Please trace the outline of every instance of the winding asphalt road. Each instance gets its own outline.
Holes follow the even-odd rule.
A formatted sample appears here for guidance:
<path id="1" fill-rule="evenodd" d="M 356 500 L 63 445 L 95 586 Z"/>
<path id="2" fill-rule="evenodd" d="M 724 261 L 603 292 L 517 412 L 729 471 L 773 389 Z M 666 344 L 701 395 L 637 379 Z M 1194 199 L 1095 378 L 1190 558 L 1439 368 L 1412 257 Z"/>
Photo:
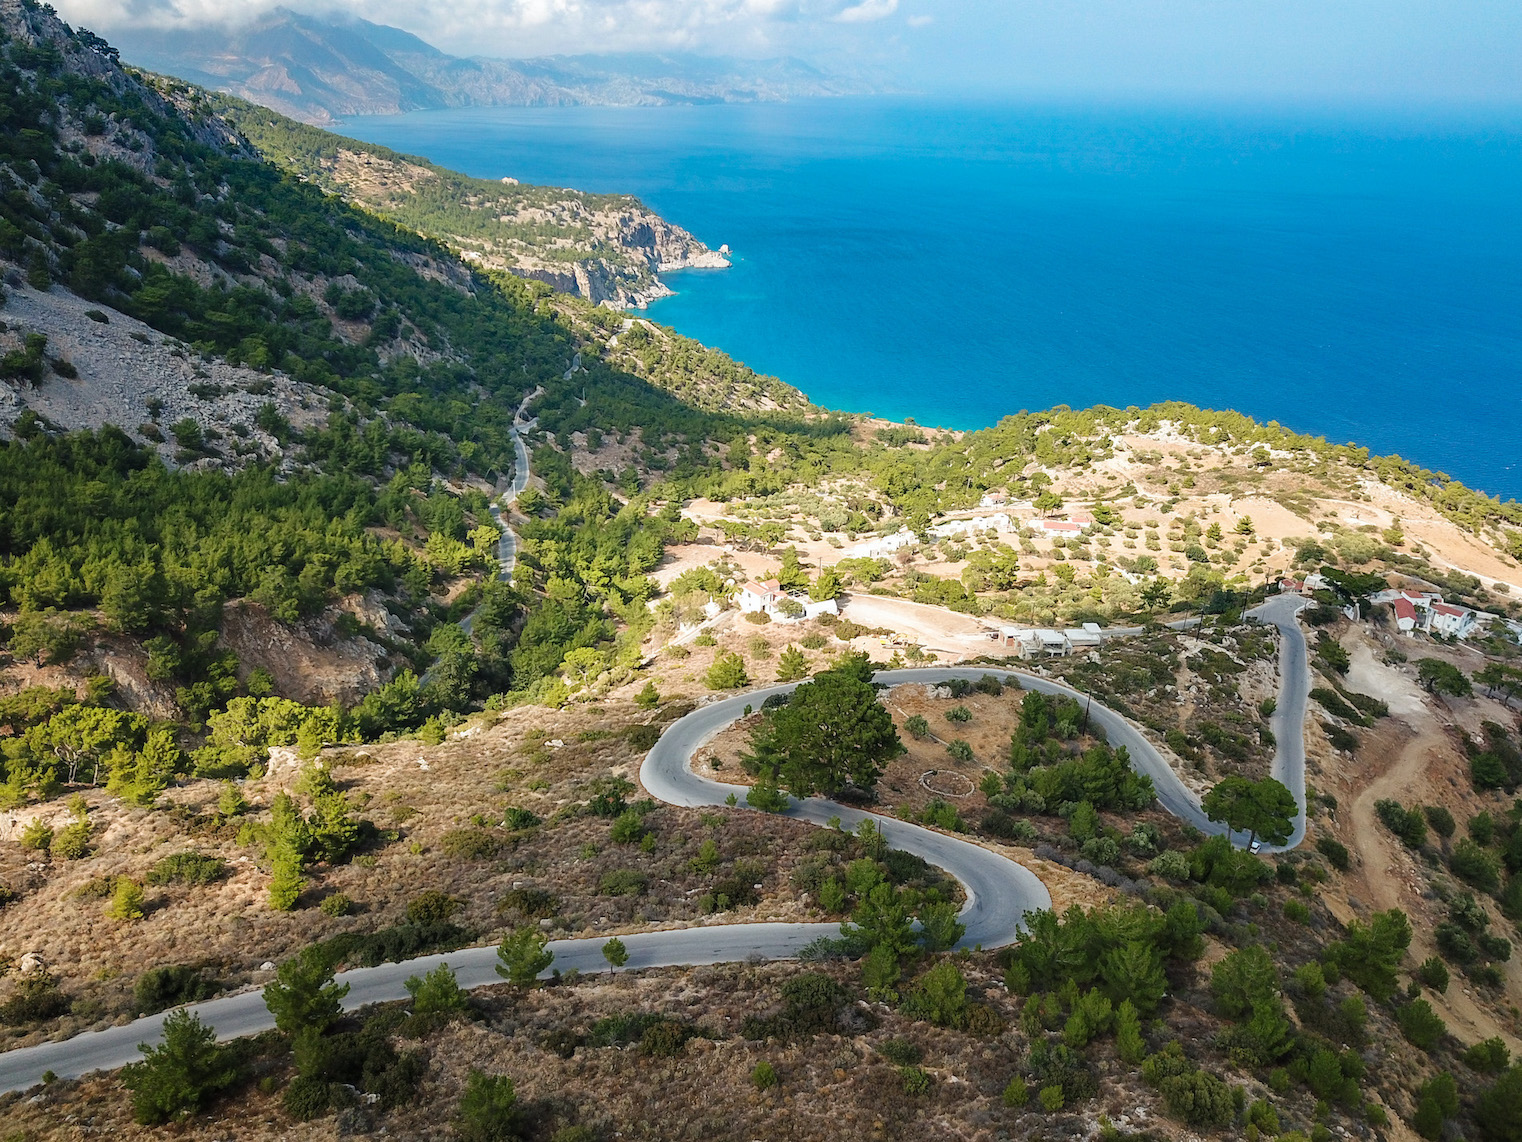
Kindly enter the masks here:
<path id="1" fill-rule="evenodd" d="M 871 815 L 891 846 L 915 853 L 959 879 L 967 895 L 960 917 L 967 930 L 961 946 L 997 947 L 1017 939 L 1026 912 L 1051 906 L 1048 891 L 1030 870 L 986 848 L 949 835 L 824 800 L 790 800 L 784 815 L 822 825 L 837 816 L 850 828 Z M 838 934 L 837 923 L 717 924 L 621 936 L 630 957 L 623 970 L 792 957 L 817 937 Z M 669 804 L 697 807 L 723 805 L 731 793 L 743 801 L 746 788 L 712 781 L 693 773 L 689 765 L 696 750 L 770 695 L 790 691 L 794 686 L 781 684 L 703 705 L 671 725 L 645 758 L 640 777 L 648 792 Z M 1155 747 L 1123 717 L 1060 682 L 1016 671 L 970 667 L 933 667 L 878 672 L 879 683 L 932 683 L 995 674 L 1033 690 L 1079 698 L 1113 746 L 1125 746 L 1136 769 L 1152 777 L 1161 803 L 1173 814 L 1207 832 L 1220 833 Z M 28 1089 L 50 1071 L 63 1079 L 120 1067 L 139 1058 L 138 1044 L 160 1042 L 164 1013 L 66 1040 L 0 1053 L 0 1091 Z M 1280 693 L 1273 726 L 1279 743 L 1273 773 L 1290 787 L 1302 809 L 1291 845 L 1303 838 L 1304 774 L 1303 723 L 1308 687 L 1305 641 L 1294 619 L 1304 600 L 1275 598 L 1252 615 L 1281 629 Z M 337 977 L 351 988 L 343 1003 L 346 1009 L 406 998 L 405 980 L 447 962 L 465 989 L 498 983 L 496 947 L 486 946 L 347 971 Z M 225 1040 L 269 1029 L 274 1024 L 259 992 L 254 989 L 189 1007 Z M 555 970 L 610 971 L 602 955 L 602 937 L 551 941 Z"/>

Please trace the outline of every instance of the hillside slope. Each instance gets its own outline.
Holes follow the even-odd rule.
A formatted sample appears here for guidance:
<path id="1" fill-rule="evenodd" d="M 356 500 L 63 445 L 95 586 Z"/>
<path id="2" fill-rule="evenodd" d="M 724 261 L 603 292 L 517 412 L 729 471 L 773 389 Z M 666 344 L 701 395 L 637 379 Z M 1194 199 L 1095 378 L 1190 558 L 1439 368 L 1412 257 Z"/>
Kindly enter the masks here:
<path id="1" fill-rule="evenodd" d="M 642 305 L 669 292 L 656 275 L 661 271 L 692 267 L 728 267 L 727 258 L 647 209 L 635 198 L 521 184 L 508 176 L 499 181 L 470 178 L 418 158 L 308 127 L 263 108 L 224 95 L 210 100 L 220 116 L 235 126 L 269 161 L 376 214 L 449 245 L 470 264 L 545 282 L 559 291 L 620 308 Z"/>

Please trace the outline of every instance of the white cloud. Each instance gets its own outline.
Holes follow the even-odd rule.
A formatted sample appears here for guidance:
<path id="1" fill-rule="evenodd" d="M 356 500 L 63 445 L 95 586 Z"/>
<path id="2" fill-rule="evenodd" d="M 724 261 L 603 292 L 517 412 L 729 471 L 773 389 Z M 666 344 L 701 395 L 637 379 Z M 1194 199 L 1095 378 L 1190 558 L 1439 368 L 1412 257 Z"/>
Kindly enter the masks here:
<path id="1" fill-rule="evenodd" d="M 927 14 L 921 14 L 908 17 L 906 22 L 910 28 L 919 28 L 928 26 L 934 23 L 934 17 Z"/>
<path id="2" fill-rule="evenodd" d="M 860 0 L 860 2 L 841 11 L 835 17 L 836 21 L 842 23 L 863 23 L 877 21 L 892 15 L 897 9 L 899 0 Z"/>

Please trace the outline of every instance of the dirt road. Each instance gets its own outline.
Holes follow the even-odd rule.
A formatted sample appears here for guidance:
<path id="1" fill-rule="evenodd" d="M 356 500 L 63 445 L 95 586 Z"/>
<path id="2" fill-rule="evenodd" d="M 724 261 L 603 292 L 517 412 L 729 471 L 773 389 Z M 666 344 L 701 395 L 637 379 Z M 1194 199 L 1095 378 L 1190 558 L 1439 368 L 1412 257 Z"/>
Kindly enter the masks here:
<path id="1" fill-rule="evenodd" d="M 1388 703 L 1392 714 L 1367 736 L 1359 757 L 1362 764 L 1351 783 L 1352 800 L 1339 835 L 1356 856 L 1347 878 L 1348 895 L 1373 912 L 1397 907 L 1414 917 L 1431 907 L 1423 900 L 1424 876 L 1417 859 L 1378 820 L 1375 803 L 1388 797 L 1409 804 L 1417 800 L 1440 801 L 1440 797 L 1421 797 L 1434 772 L 1451 767 L 1455 747 L 1413 680 L 1383 664 L 1367 641 L 1359 640 L 1352 649 L 1353 664 L 1347 679 L 1353 688 L 1380 698 Z M 1446 994 L 1426 996 L 1456 1037 L 1468 1045 L 1493 1036 L 1500 1036 L 1515 1053 L 1522 1049 L 1522 1040 L 1473 999 L 1462 976 L 1455 972 Z M 1430 938 L 1432 924 L 1415 922 L 1407 967 L 1413 967 L 1437 952 Z M 1354 918 L 1358 910 L 1329 895 L 1327 904 L 1341 922 Z M 1509 980 L 1508 990 L 1515 1000 L 1515 982 Z"/>

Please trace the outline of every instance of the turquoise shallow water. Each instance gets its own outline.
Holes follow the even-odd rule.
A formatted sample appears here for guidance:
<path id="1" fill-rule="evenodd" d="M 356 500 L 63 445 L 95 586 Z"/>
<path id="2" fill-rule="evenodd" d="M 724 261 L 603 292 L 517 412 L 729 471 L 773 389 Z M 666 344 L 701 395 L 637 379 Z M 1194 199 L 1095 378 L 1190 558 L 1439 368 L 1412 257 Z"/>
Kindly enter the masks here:
<path id="1" fill-rule="evenodd" d="M 801 388 L 820 404 L 949 426 L 980 427 L 1016 410 L 1181 399 L 1242 412 L 1406 457 L 1503 496 L 1522 496 L 1522 119 L 1233 110 L 1208 115 L 1132 108 L 1069 109 L 897 100 L 843 100 L 774 105 L 639 109 L 472 109 L 353 120 L 340 130 L 477 175 L 633 193 L 713 246 L 730 244 L 734 267 L 669 275 L 678 296 L 654 304 L 649 315 Z"/>

